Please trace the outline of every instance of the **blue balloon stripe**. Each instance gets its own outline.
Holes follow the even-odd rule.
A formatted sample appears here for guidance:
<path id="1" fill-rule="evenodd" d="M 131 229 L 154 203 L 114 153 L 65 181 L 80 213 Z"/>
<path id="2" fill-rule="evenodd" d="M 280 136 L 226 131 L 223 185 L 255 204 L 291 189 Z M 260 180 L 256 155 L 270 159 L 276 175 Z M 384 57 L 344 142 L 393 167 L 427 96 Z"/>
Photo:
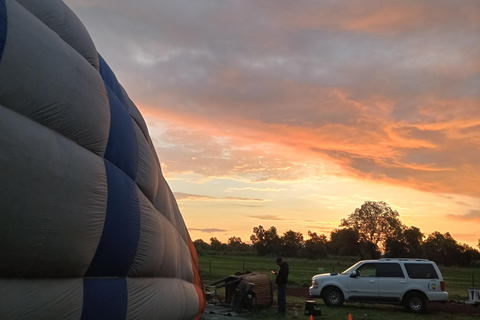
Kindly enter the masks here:
<path id="1" fill-rule="evenodd" d="M 128 302 L 128 292 L 126 278 L 87 278 L 83 280 L 83 306 L 81 318 L 83 320 L 122 320 L 126 319 Z"/>
<path id="2" fill-rule="evenodd" d="M 108 191 L 107 202 L 107 208 L 103 231 L 101 237 L 97 250 L 87 271 L 85 276 L 89 277 L 120 276 L 126 276 L 130 268 L 136 253 L 139 239 L 140 227 L 140 209 L 136 185 L 134 182 L 115 166 L 105 160 L 105 165 L 107 176 Z"/>
<path id="3" fill-rule="evenodd" d="M 111 120 L 110 121 L 110 127 L 109 138 L 105 153 L 105 158 L 123 171 L 133 180 L 135 180 L 138 168 L 138 147 L 133 121 L 126 107 L 124 93 L 113 72 L 103 58 L 99 54 L 100 73 L 105 85 L 109 99 Z"/>
<path id="4" fill-rule="evenodd" d="M 108 85 L 120 101 L 122 105 L 126 109 L 126 105 L 125 100 L 124 93 L 119 82 L 118 81 L 114 73 L 106 62 L 100 54 L 98 55 L 99 59 L 100 73 L 102 78 L 106 85 Z"/>
<path id="5" fill-rule="evenodd" d="M 127 111 L 123 106 L 121 102 L 106 83 L 106 85 L 110 106 L 110 115 L 111 113 L 109 138 L 107 144 L 104 157 L 124 172 L 133 180 L 135 180 L 138 168 L 138 145 L 132 119 Z"/>
<path id="6" fill-rule="evenodd" d="M 6 9 L 5 0 L 0 0 L 0 62 L 3 55 L 3 52 L 5 47 L 7 32 L 8 27 L 7 26 L 7 14 Z"/>

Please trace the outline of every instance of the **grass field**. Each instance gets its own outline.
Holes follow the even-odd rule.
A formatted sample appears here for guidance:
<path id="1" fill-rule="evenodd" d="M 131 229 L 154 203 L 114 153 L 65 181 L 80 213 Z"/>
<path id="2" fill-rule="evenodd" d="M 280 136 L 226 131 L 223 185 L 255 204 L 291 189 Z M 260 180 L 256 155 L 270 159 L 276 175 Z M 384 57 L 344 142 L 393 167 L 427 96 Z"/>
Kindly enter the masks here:
<path id="1" fill-rule="evenodd" d="M 427 319 L 437 320 L 452 319 L 462 320 L 467 319 L 480 319 L 480 308 L 475 308 L 471 306 L 453 306 L 455 310 L 445 310 L 445 305 L 430 304 L 427 314 L 417 315 L 409 313 L 401 306 L 374 304 L 346 303 L 340 308 L 327 308 L 320 299 L 316 300 L 322 311 L 322 319 L 347 319 L 350 313 L 353 319 L 390 319 L 394 320 Z M 267 274 L 274 280 L 271 270 L 276 270 L 275 257 L 237 256 L 203 255 L 199 257 L 201 275 L 206 285 L 215 281 L 236 273 L 249 271 L 259 273 Z M 332 272 L 341 272 L 358 261 L 353 257 L 342 257 L 337 259 L 314 260 L 300 259 L 286 259 L 290 268 L 289 287 L 305 290 L 305 296 L 308 296 L 308 288 L 311 283 L 312 276 L 319 273 Z M 448 268 L 440 266 L 449 296 L 451 300 L 468 300 L 468 288 L 472 286 L 472 280 L 480 288 L 480 269 L 466 268 Z M 293 319 L 293 309 L 296 303 L 299 308 L 299 319 L 309 319 L 309 316 L 304 315 L 305 297 L 291 296 L 287 289 L 287 301 L 289 306 L 286 319 Z M 250 313 L 242 315 L 248 319 L 277 319 L 275 305 L 271 308 L 254 310 Z M 219 294 L 223 294 L 220 289 Z"/>

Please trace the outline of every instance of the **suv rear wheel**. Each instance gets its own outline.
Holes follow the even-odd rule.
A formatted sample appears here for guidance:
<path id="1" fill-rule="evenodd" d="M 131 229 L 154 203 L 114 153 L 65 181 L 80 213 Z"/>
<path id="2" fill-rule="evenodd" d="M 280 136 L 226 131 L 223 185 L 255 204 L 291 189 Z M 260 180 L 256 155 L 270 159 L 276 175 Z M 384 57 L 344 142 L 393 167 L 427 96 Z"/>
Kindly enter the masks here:
<path id="1" fill-rule="evenodd" d="M 342 306 L 344 301 L 344 298 L 343 294 L 341 290 L 335 287 L 329 287 L 331 288 L 327 288 L 323 296 L 323 299 L 326 305 L 332 307 L 338 307 Z"/>
<path id="2" fill-rule="evenodd" d="M 420 293 L 418 293 L 412 292 L 414 293 L 410 293 L 405 297 L 404 302 L 406 308 L 410 311 L 416 313 L 423 313 L 426 309 L 427 305 L 427 301 L 424 295 Z"/>

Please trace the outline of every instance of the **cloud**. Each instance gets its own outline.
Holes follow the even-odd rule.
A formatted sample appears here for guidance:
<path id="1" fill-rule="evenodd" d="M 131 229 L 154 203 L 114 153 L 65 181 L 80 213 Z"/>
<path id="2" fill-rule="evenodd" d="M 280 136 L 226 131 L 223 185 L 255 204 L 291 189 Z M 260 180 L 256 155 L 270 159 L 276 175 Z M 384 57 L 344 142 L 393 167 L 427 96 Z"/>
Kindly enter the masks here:
<path id="1" fill-rule="evenodd" d="M 316 232 L 318 234 L 316 235 L 324 234 L 328 236 L 330 236 L 330 234 L 332 231 L 332 229 L 338 228 L 338 222 L 337 225 L 333 226 L 324 226 L 314 227 L 310 228 L 312 232 Z M 308 232 L 307 235 L 308 237 Z"/>
<path id="2" fill-rule="evenodd" d="M 451 219 L 462 221 L 480 221 L 480 210 L 471 210 L 467 213 L 462 215 L 448 214 L 447 217 Z"/>
<path id="3" fill-rule="evenodd" d="M 224 191 L 229 192 L 234 192 L 247 190 L 251 191 L 268 192 L 279 192 L 287 190 L 284 188 L 276 188 L 268 187 L 264 188 L 256 187 L 242 187 L 240 188 L 229 188 Z"/>
<path id="4" fill-rule="evenodd" d="M 255 219 L 264 220 L 274 220 L 278 221 L 282 220 L 286 220 L 285 218 L 281 216 L 271 215 L 250 215 L 248 216 Z"/>
<path id="5" fill-rule="evenodd" d="M 190 194 L 179 192 L 175 192 L 174 194 L 177 201 L 207 201 L 214 200 L 215 198 L 210 196 L 198 195 L 194 194 Z"/>
<path id="6" fill-rule="evenodd" d="M 202 233 L 221 233 L 226 232 L 231 230 L 222 229 L 212 228 L 205 228 L 201 229 L 197 228 L 188 228 L 189 231 L 198 231 Z"/>
<path id="7" fill-rule="evenodd" d="M 175 192 L 175 198 L 179 201 L 206 201 L 239 202 L 264 202 L 269 200 L 254 198 L 231 197 L 225 197 L 217 198 L 217 197 L 201 195 L 184 193 L 180 192 Z"/>
<path id="8" fill-rule="evenodd" d="M 313 163 L 309 168 L 298 155 L 291 154 L 286 147 L 282 147 L 274 141 L 270 142 L 266 140 L 271 134 L 267 132 L 261 141 L 254 141 L 253 137 L 237 136 L 228 133 L 216 132 L 214 136 L 203 130 L 191 130 L 183 125 L 168 124 L 161 134 L 161 139 L 155 138 L 156 149 L 160 157 L 165 174 L 172 175 L 192 172 L 199 175 L 214 178 L 234 177 L 238 179 L 253 182 L 257 182 L 273 180 L 282 181 L 295 181 L 316 174 L 321 174 L 322 165 Z M 230 128 L 237 126 L 230 123 Z"/>
<path id="9" fill-rule="evenodd" d="M 444 0 L 390 2 L 373 0 L 351 3 L 324 1 L 295 3 L 271 1 L 236 1 L 220 4 L 213 1 L 147 1 L 136 2 L 104 0 L 88 1 L 66 0 L 86 24 L 99 52 L 104 56 L 129 94 L 151 123 L 161 123 L 161 131 L 150 130 L 167 179 L 192 172 L 208 180 L 225 177 L 256 183 L 268 181 L 297 182 L 310 177 L 332 174 L 376 181 L 429 192 L 480 196 L 480 175 L 478 167 L 480 156 L 480 71 L 478 35 L 480 31 L 480 9 L 475 1 L 464 1 L 460 4 Z M 262 201 L 258 199 L 227 199 L 180 195 L 180 200 Z"/>

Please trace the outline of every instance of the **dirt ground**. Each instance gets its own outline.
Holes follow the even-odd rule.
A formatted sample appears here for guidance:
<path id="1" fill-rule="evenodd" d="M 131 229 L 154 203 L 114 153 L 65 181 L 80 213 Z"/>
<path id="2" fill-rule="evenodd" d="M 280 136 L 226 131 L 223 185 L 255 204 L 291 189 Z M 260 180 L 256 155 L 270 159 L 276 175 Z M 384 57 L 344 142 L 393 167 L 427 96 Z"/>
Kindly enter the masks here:
<path id="1" fill-rule="evenodd" d="M 454 314 L 459 314 L 480 315 L 480 307 L 474 307 L 469 304 L 460 304 L 452 302 L 444 303 L 439 303 L 433 302 L 428 304 L 428 308 L 429 312 L 442 312 Z M 287 294 L 291 296 L 300 297 L 305 298 L 305 300 L 309 300 L 311 298 L 308 292 L 308 289 L 300 286 L 296 287 L 290 286 L 287 290 Z"/>

